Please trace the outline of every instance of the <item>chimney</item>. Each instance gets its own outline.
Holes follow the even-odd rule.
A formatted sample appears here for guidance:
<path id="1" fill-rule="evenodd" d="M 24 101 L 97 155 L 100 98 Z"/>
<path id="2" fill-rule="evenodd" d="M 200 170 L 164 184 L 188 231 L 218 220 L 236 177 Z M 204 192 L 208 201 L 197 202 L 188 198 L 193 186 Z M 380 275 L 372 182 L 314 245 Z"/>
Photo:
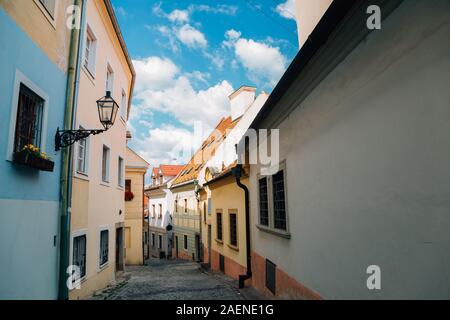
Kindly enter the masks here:
<path id="1" fill-rule="evenodd" d="M 256 88 L 248 86 L 242 86 L 234 92 L 229 96 L 231 107 L 231 116 L 233 121 L 243 115 L 250 105 L 254 102 L 255 98 Z"/>

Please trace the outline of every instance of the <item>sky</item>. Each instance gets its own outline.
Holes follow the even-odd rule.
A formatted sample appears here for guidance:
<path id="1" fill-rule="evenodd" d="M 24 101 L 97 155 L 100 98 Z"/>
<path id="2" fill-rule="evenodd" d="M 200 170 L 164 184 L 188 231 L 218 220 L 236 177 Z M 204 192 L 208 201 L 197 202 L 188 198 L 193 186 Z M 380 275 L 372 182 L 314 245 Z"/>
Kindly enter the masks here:
<path id="1" fill-rule="evenodd" d="M 192 135 L 200 125 L 203 136 L 208 135 L 222 118 L 230 113 L 228 95 L 243 85 L 255 86 L 258 90 L 270 93 L 298 51 L 298 42 L 294 0 L 168 0 L 164 1 L 142 0 L 112 0 L 118 20 L 137 74 L 128 128 L 134 135 L 128 145 L 148 161 L 152 167 L 161 164 L 183 164 L 190 159 L 191 154 L 185 150 L 187 145 L 192 152 L 198 147 Z"/>

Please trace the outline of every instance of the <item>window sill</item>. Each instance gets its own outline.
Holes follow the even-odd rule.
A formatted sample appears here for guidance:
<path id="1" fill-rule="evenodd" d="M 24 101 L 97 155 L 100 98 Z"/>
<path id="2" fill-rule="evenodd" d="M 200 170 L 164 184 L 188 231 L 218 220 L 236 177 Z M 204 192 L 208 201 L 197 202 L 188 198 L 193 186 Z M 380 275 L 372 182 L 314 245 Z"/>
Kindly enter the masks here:
<path id="1" fill-rule="evenodd" d="M 109 182 L 101 181 L 100 184 L 101 185 L 106 187 L 110 187 L 110 183 Z"/>
<path id="2" fill-rule="evenodd" d="M 98 267 L 98 271 L 97 271 L 98 273 L 102 271 L 108 267 L 109 263 L 109 261 L 108 261 L 102 265 Z"/>
<path id="3" fill-rule="evenodd" d="M 227 244 L 228 247 L 233 250 L 238 252 L 239 251 L 239 247 L 238 246 L 230 245 L 232 244 Z"/>
<path id="4" fill-rule="evenodd" d="M 74 177 L 75 178 L 82 179 L 80 180 L 90 181 L 89 176 L 87 173 L 77 172 L 79 171 L 75 172 Z"/>
<path id="5" fill-rule="evenodd" d="M 80 285 L 86 282 L 87 280 L 87 275 L 84 275 L 80 280 Z M 68 291 L 70 292 L 74 290 L 79 290 L 75 287 L 71 289 Z M 73 284 L 74 286 L 74 283 Z"/>
<path id="6" fill-rule="evenodd" d="M 82 69 L 87 77 L 91 82 L 95 87 L 95 78 L 94 76 L 84 64 L 83 63 Z"/>
<path id="7" fill-rule="evenodd" d="M 214 240 L 219 244 L 223 245 L 223 240 L 217 239 Z"/>
<path id="8" fill-rule="evenodd" d="M 291 238 L 291 234 L 289 232 L 272 228 L 258 224 L 258 225 L 255 226 L 261 231 L 269 233 L 286 239 L 290 239 Z"/>

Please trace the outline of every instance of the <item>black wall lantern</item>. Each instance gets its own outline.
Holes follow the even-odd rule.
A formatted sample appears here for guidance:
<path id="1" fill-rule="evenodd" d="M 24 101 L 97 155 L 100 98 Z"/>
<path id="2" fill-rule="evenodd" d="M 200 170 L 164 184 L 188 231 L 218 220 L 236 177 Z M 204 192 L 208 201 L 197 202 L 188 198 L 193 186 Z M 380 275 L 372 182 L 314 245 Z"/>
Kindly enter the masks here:
<path id="1" fill-rule="evenodd" d="M 62 148 L 69 146 L 80 140 L 84 139 L 91 135 L 96 135 L 106 131 L 113 126 L 115 121 L 119 106 L 111 96 L 111 92 L 107 91 L 104 97 L 96 101 L 98 109 L 99 118 L 102 125 L 103 125 L 104 129 L 80 130 L 61 130 L 57 129 L 57 132 L 55 138 L 55 150 L 58 151 Z"/>

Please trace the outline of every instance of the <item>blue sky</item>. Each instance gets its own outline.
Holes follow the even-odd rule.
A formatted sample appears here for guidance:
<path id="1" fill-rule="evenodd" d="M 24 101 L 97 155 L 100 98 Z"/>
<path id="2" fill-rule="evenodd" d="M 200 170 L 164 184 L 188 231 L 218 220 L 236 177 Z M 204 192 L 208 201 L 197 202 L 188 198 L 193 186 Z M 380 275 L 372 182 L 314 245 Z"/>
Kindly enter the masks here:
<path id="1" fill-rule="evenodd" d="M 182 145 L 191 144 L 194 122 L 200 122 L 206 134 L 210 132 L 221 118 L 229 114 L 228 95 L 242 85 L 252 85 L 263 91 L 270 92 L 298 51 L 297 28 L 295 20 L 294 0 L 242 0 L 238 1 L 184 0 L 157 1 L 147 0 L 112 0 L 119 23 L 137 72 L 137 76 L 129 127 L 133 134 L 130 146 L 149 161 L 152 166 L 164 163 L 181 163 L 189 160 L 189 154 L 178 152 Z"/>

